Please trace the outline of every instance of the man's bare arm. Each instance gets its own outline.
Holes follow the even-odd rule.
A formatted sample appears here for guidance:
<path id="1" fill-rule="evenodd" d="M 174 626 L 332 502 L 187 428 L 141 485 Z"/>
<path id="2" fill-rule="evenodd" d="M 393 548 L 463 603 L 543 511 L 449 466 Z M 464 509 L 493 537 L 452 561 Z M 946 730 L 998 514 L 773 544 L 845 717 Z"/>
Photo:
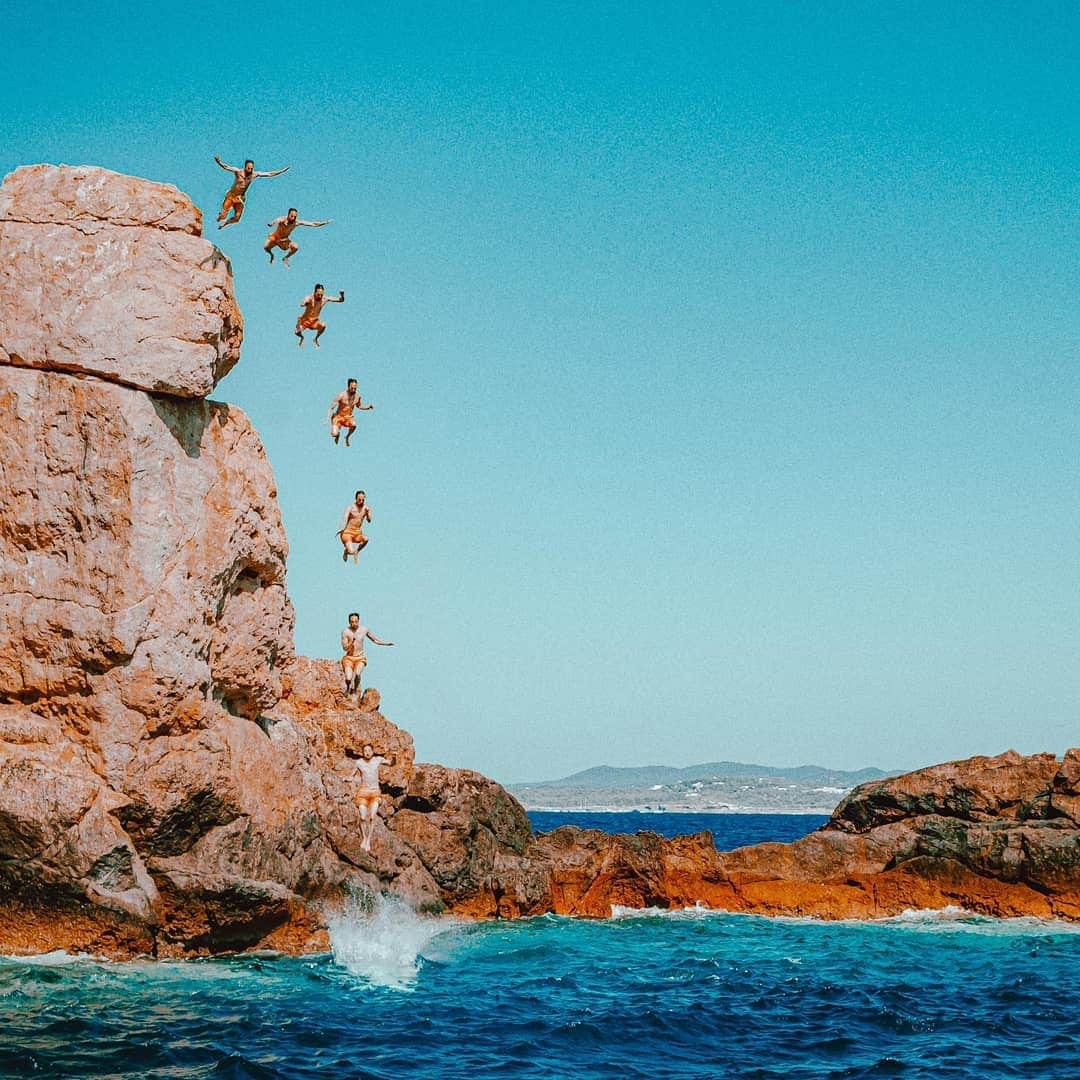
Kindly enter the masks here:
<path id="1" fill-rule="evenodd" d="M 361 411 L 370 411 L 374 409 L 373 404 L 368 404 L 366 405 L 358 405 L 357 408 Z"/>
<path id="2" fill-rule="evenodd" d="M 214 155 L 214 160 L 223 170 L 232 172 L 235 175 L 239 176 L 242 172 L 242 170 L 238 168 L 225 163 L 216 155 Z"/>
<path id="3" fill-rule="evenodd" d="M 339 292 L 339 296 L 336 298 L 330 296 L 326 296 L 325 299 L 326 302 L 345 302 L 345 295 L 343 290 Z"/>
<path id="4" fill-rule="evenodd" d="M 308 221 L 300 220 L 296 222 L 296 225 L 310 227 L 322 227 L 331 223 L 332 223 L 332 219 L 328 219 L 324 221 Z"/>
<path id="5" fill-rule="evenodd" d="M 366 637 L 376 644 L 382 646 L 393 646 L 394 642 L 379 640 L 369 629 L 366 636 Z"/>
<path id="6" fill-rule="evenodd" d="M 283 174 L 289 170 L 290 166 L 287 166 L 282 169 L 262 172 L 261 170 L 254 173 L 254 177 L 267 178 Z"/>

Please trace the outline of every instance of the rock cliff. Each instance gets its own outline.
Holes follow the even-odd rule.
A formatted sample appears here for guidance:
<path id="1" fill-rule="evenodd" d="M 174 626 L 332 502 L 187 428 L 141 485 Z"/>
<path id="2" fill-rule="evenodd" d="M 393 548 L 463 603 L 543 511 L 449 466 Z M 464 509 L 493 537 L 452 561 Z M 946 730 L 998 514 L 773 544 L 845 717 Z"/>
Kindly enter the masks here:
<path id="1" fill-rule="evenodd" d="M 498 785 L 473 772 L 415 763 L 412 739 L 380 715 L 379 693 L 369 688 L 358 704 L 342 697 L 335 664 L 294 655 L 292 609 L 285 587 L 286 544 L 272 473 L 257 434 L 240 409 L 204 399 L 239 357 L 242 329 L 227 259 L 201 236 L 201 214 L 177 189 L 92 168 L 36 167 L 17 170 L 0 188 L 0 651 L 0 952 L 70 949 L 118 955 L 191 955 L 255 947 L 325 949 L 327 915 L 352 894 L 395 893 L 424 909 L 485 917 L 557 912 L 606 916 L 612 904 L 673 906 L 697 903 L 734 910 L 846 916 L 955 903 L 996 914 L 1033 913 L 1080 918 L 1080 755 L 984 758 L 862 786 L 843 802 L 825 829 L 799 842 L 717 854 L 709 837 L 612 837 L 568 828 L 536 837 L 521 806 Z M 385 806 L 372 853 L 361 850 L 346 756 L 369 741 L 395 759 L 384 773 Z"/>

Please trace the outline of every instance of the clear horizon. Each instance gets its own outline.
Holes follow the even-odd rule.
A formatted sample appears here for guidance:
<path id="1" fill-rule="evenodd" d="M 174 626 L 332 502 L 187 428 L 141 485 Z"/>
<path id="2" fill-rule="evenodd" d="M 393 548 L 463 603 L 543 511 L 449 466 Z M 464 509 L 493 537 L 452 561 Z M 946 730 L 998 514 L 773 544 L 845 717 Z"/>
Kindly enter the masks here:
<path id="1" fill-rule="evenodd" d="M 359 5 L 301 33 L 293 7 L 271 2 L 230 22 L 219 46 L 204 40 L 222 12 L 205 4 L 157 10 L 75 2 L 49 13 L 15 0 L 0 132 L 2 172 L 38 161 L 94 164 L 176 184 L 203 209 L 207 235 L 231 258 L 247 332 L 241 362 L 212 396 L 245 409 L 265 440 L 285 519 L 299 652 L 336 659 L 346 612 L 356 609 L 395 649 L 372 648 L 365 684 L 380 688 L 388 718 L 414 735 L 418 759 L 474 768 L 498 779 L 558 778 L 598 764 L 742 762 L 904 769 L 1008 749 L 1061 752 L 1080 741 L 1080 304 L 1080 80 L 1080 11 L 1069 5 L 986 11 L 924 3 L 819 10 L 777 3 L 656 9 L 643 5 Z M 218 233 L 213 222 L 229 180 L 212 158 L 290 172 L 255 184 L 242 223 Z M 360 568 L 342 566 L 335 528 L 357 487 L 366 489 L 375 515 Z M 331 226 L 299 232 L 293 269 L 265 265 L 265 224 L 291 206 Z M 348 301 L 328 308 L 323 348 L 298 350 L 291 332 L 300 300 L 318 280 Z M 324 413 L 352 374 L 377 411 L 361 414 L 351 449 L 331 446 Z"/>

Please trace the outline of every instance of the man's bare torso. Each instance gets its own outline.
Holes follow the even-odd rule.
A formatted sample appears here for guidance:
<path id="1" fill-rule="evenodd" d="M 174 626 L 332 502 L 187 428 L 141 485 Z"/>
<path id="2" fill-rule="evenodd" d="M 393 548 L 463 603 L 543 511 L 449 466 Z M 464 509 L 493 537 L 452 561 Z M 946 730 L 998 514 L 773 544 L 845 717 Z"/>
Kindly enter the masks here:
<path id="1" fill-rule="evenodd" d="M 342 644 L 343 652 L 348 656 L 363 656 L 365 652 L 365 640 L 367 632 L 367 627 L 362 626 L 354 631 L 350 628 L 346 628 L 342 633 Z"/>
<path id="2" fill-rule="evenodd" d="M 234 174 L 235 178 L 230 190 L 229 194 L 241 197 L 245 196 L 248 189 L 256 177 L 254 173 L 249 176 L 242 171 Z"/>
<path id="3" fill-rule="evenodd" d="M 372 791 L 378 791 L 380 787 L 379 770 L 382 764 L 388 763 L 386 758 L 380 754 L 369 759 L 359 759 L 356 768 L 356 772 L 360 777 L 361 788 Z"/>
<path id="4" fill-rule="evenodd" d="M 355 503 L 350 506 L 346 512 L 346 519 L 345 524 L 346 528 L 353 525 L 362 526 L 365 521 L 371 520 L 371 515 L 370 510 L 366 503 L 362 506 L 357 506 Z"/>
<path id="5" fill-rule="evenodd" d="M 345 391 L 340 394 L 334 401 L 335 411 L 339 413 L 344 412 L 350 412 L 358 406 L 361 402 L 361 396 L 358 391 L 352 393 Z"/>
<path id="6" fill-rule="evenodd" d="M 273 226 L 272 238 L 282 240 L 288 238 L 292 232 L 301 222 L 297 219 L 290 222 L 286 216 L 273 221 Z"/>

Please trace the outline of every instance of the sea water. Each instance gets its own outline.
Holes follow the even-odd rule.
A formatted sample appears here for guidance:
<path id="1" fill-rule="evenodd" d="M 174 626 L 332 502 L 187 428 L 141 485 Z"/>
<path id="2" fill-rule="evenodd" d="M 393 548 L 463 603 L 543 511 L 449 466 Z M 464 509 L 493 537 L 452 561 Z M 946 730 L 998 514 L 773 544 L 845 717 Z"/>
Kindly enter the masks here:
<path id="1" fill-rule="evenodd" d="M 1030 919 L 991 921 L 958 910 L 919 912 L 881 921 L 829 923 L 691 911 L 669 913 L 615 909 L 610 919 L 589 921 L 552 917 L 482 924 L 422 918 L 397 902 L 344 914 L 332 926 L 333 953 L 296 959 L 266 954 L 210 961 L 113 963 L 62 954 L 0 961 L 0 1075 L 75 1077 L 644 1077 L 870 1077 L 1075 1078 L 1080 1076 L 1080 926 Z"/>

